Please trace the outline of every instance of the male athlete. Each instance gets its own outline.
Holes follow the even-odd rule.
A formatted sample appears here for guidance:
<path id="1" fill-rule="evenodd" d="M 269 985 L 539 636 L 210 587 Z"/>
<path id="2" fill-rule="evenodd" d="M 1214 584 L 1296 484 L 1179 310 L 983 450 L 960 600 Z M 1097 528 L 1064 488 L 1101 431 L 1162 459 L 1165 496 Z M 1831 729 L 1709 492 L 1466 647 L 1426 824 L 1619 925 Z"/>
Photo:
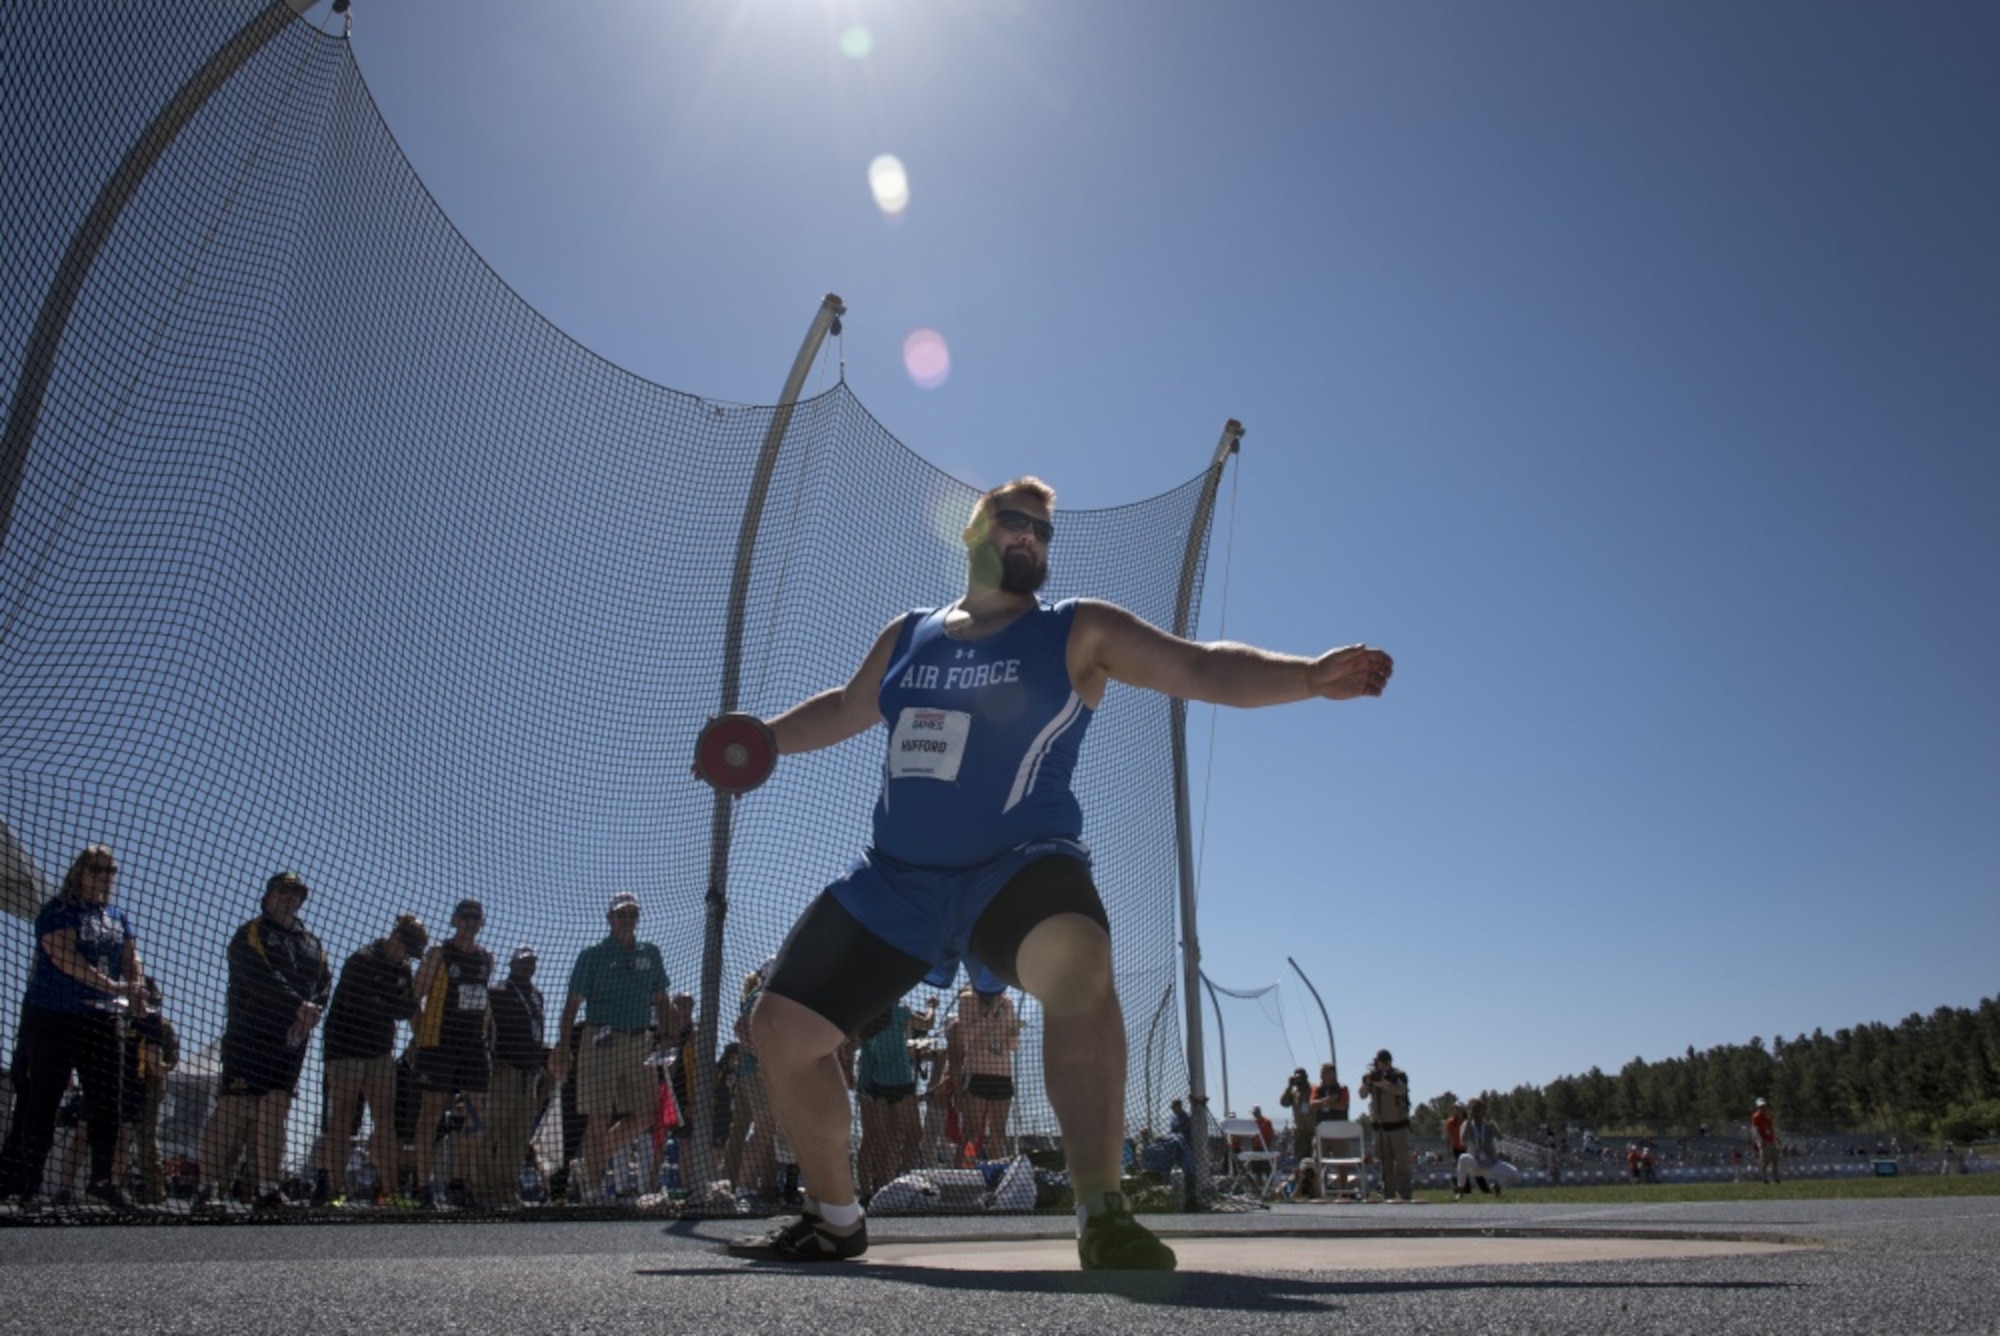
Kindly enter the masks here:
<path id="1" fill-rule="evenodd" d="M 1394 666 L 1383 651 L 1352 645 L 1308 660 L 1231 643 L 1196 644 L 1172 637 L 1118 606 L 1084 598 L 1051 605 L 1036 597 L 1047 575 L 1054 493 L 1043 481 L 1024 476 L 982 495 L 962 536 L 968 553 L 967 593 L 952 605 L 903 615 L 884 630 L 849 683 L 808 699 L 768 722 L 780 755 L 829 747 L 886 722 L 888 751 L 870 847 L 854 869 L 812 902 L 786 940 L 750 1022 L 771 1105 L 801 1168 L 807 1199 L 801 1220 L 731 1247 L 739 1255 L 796 1261 L 853 1259 L 867 1249 L 866 1228 L 850 1177 L 850 1100 L 837 1053 L 845 1040 L 925 978 L 946 987 L 962 961 L 1034 996 L 1044 1012 L 1044 1082 L 1061 1126 L 1077 1208 L 1082 1268 L 1172 1270 L 1175 1254 L 1133 1219 L 1119 1189 L 1127 1037 L 1112 977 L 1108 920 L 1092 881 L 1071 775 L 1086 727 L 1112 679 L 1182 698 L 1243 707 L 1381 695 Z"/>

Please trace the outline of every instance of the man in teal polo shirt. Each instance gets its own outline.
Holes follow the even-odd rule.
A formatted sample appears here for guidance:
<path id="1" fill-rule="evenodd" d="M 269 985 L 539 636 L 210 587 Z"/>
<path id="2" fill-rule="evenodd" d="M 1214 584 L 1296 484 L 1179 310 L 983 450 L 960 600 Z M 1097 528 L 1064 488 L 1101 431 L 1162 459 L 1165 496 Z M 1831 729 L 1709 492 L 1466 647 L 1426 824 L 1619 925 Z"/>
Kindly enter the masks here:
<path id="1" fill-rule="evenodd" d="M 578 1049 L 577 1105 L 586 1122 L 580 1180 L 571 1177 L 569 1200 L 588 1204 L 600 1200 L 601 1185 L 615 1136 L 632 1137 L 641 1135 L 642 1192 L 653 1186 L 650 1131 L 659 1096 L 657 1071 L 646 1062 L 654 1045 L 649 1030 L 669 1013 L 668 980 L 658 947 L 635 936 L 641 909 L 636 895 L 622 891 L 613 897 L 607 914 L 610 936 L 581 952 L 572 969 L 558 1036 L 568 1036 L 581 1008 L 588 1029 Z M 551 1056 L 552 1084 L 559 1087 L 566 1075 L 570 1046 L 558 1042 Z"/>

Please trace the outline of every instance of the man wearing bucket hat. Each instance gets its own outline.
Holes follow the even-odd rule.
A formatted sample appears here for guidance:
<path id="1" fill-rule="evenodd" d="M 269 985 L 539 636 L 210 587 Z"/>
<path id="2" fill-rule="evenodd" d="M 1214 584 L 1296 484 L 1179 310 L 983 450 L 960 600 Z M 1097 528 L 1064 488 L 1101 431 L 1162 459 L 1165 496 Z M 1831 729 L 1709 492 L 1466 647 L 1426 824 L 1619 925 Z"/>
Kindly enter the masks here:
<path id="1" fill-rule="evenodd" d="M 322 945 L 298 918 L 310 890 L 299 873 L 286 871 L 270 877 L 263 891 L 260 915 L 240 926 L 227 947 L 228 981 L 225 1028 L 221 1041 L 220 1096 L 201 1140 L 201 1186 L 196 1205 L 214 1205 L 228 1185 L 230 1168 L 246 1135 L 251 1134 L 252 1174 L 259 1208 L 283 1208 L 293 1204 L 279 1188 L 286 1122 L 310 1035 L 330 999 L 332 977 Z"/>

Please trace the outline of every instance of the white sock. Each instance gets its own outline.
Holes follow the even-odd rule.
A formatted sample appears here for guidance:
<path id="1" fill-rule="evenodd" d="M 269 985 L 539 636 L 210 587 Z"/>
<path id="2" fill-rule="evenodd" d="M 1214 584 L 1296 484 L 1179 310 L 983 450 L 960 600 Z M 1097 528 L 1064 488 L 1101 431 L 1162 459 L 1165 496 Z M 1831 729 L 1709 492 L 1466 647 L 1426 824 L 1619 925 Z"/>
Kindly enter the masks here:
<path id="1" fill-rule="evenodd" d="M 833 1205 L 811 1202 L 811 1209 L 823 1222 L 838 1229 L 845 1230 L 857 1225 L 863 1217 L 863 1212 L 858 1202 L 852 1202 L 842 1205 Z"/>
<path id="2" fill-rule="evenodd" d="M 1086 1194 L 1077 1202 L 1076 1215 L 1079 1234 L 1090 1216 L 1106 1214 L 1110 1208 L 1109 1198 L 1118 1194 L 1113 1190 L 1098 1190 Z"/>

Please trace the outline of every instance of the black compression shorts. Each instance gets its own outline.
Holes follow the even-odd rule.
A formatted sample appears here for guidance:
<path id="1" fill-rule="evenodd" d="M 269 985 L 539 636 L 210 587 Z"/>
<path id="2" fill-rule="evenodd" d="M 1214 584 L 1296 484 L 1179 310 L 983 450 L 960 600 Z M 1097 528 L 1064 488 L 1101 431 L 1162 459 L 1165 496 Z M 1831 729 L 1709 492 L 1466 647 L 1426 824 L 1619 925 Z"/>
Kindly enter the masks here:
<path id="1" fill-rule="evenodd" d="M 831 895 L 822 892 L 805 911 L 784 942 L 765 989 L 809 1008 L 850 1036 L 901 998 L 926 977 L 932 964 L 887 943 L 866 928 Z M 1035 927 L 1062 913 L 1079 913 L 1109 930 L 1108 918 L 1085 863 L 1067 856 L 1053 855 L 1035 860 L 1016 874 L 988 905 L 970 936 L 971 953 L 990 971 L 1012 987 L 1021 987 L 1015 963 L 1020 945 Z"/>

